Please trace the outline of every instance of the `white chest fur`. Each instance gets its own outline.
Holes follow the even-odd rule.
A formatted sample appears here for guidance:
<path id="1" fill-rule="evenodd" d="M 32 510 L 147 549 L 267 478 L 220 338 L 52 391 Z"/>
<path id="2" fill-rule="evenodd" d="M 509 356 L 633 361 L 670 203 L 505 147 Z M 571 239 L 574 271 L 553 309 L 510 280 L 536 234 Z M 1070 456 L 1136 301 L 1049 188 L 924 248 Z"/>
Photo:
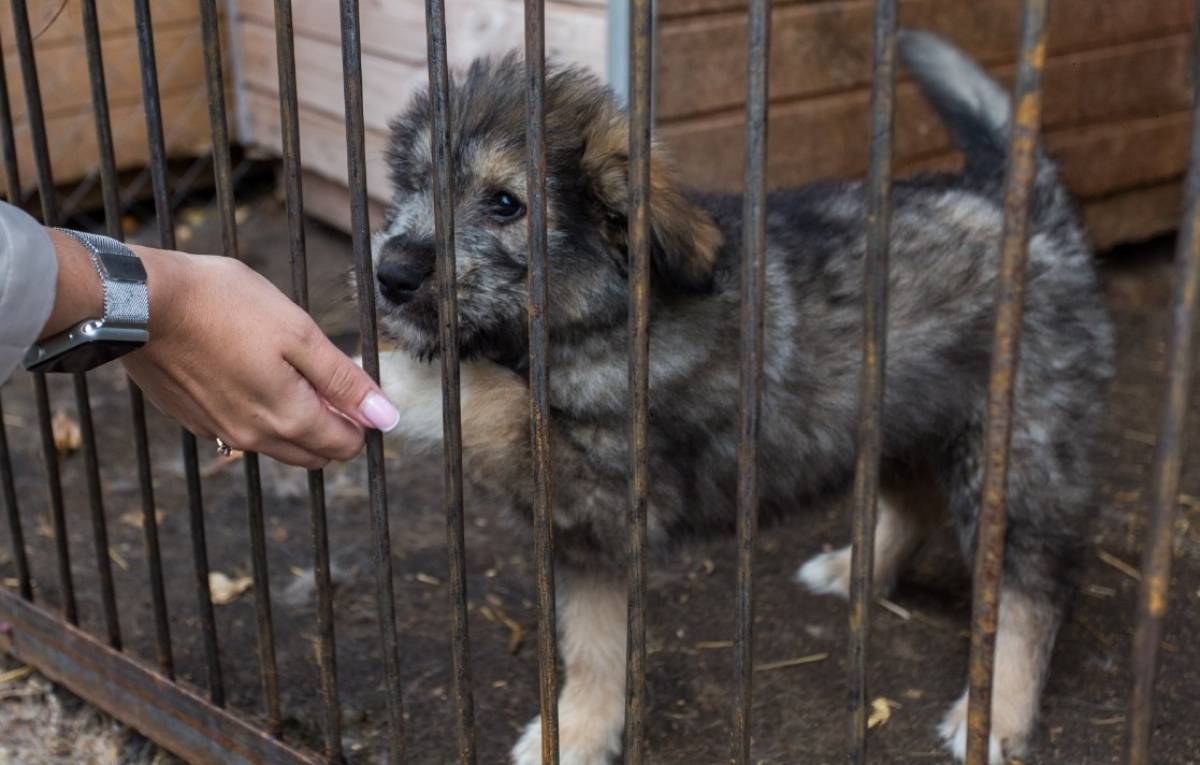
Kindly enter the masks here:
<path id="1" fill-rule="evenodd" d="M 525 380 L 513 372 L 490 361 L 471 361 L 460 364 L 460 394 L 464 449 L 508 448 L 518 444 L 527 432 L 528 398 Z M 439 362 L 421 362 L 401 350 L 384 352 L 380 357 L 381 385 L 400 412 L 400 422 L 389 435 L 417 448 L 433 448 L 441 443 L 443 434 L 441 371 Z"/>

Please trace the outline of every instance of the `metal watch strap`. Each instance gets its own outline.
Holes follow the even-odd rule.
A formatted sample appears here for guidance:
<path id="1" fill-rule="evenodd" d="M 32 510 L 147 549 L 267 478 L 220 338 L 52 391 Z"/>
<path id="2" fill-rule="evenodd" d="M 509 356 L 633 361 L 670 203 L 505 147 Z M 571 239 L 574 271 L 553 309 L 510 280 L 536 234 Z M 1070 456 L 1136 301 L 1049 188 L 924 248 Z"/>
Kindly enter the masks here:
<path id="1" fill-rule="evenodd" d="M 101 279 L 104 293 L 104 322 L 109 323 L 145 327 L 149 320 L 148 292 L 144 267 L 134 253 L 120 241 L 106 236 L 61 228 L 57 230 L 70 235 L 82 243 L 89 252 L 92 262 Z"/>

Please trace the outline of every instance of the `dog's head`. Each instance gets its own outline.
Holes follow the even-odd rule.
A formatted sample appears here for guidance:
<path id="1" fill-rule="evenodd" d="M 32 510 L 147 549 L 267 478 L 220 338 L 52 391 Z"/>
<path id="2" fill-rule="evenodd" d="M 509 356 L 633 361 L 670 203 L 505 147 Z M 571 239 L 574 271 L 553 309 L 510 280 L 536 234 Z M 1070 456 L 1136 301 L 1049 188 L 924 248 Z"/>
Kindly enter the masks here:
<path id="1" fill-rule="evenodd" d="M 518 364 L 526 357 L 528 232 L 527 204 L 525 72 L 521 57 L 510 55 L 498 60 L 478 61 L 450 86 L 451 178 L 461 354 L 466 358 L 477 356 Z M 625 322 L 628 298 L 628 120 L 604 85 L 583 70 L 551 65 L 547 69 L 545 126 L 547 187 L 548 323 L 557 341 Z M 406 349 L 424 358 L 438 354 L 438 337 L 431 118 L 429 96 L 422 92 L 393 124 L 389 156 L 393 194 L 384 228 L 374 236 L 373 250 L 383 331 Z M 655 289 L 702 292 L 710 288 L 720 236 L 711 219 L 682 196 L 657 149 L 652 155 L 650 214 Z"/>

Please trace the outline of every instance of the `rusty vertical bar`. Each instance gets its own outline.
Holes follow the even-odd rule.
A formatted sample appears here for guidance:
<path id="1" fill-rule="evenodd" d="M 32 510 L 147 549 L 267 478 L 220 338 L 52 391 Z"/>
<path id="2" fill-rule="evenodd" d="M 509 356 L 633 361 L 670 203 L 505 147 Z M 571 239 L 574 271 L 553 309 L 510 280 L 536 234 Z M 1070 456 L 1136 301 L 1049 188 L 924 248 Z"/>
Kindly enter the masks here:
<path id="1" fill-rule="evenodd" d="M 95 0 L 81 0 L 83 32 L 97 142 L 102 200 L 105 216 L 106 232 L 111 238 L 124 239 L 120 221 L 119 194 L 103 57 Z"/>
<path id="2" fill-rule="evenodd" d="M 65 621 L 78 627 L 77 609 L 66 528 L 62 490 L 50 416 L 50 404 L 44 375 L 34 374 L 34 390 L 39 422 L 39 433 L 41 440 L 44 463 L 46 467 L 50 501 L 51 518 L 56 548 L 56 555 L 61 601 L 60 605 Z"/>
<path id="3" fill-rule="evenodd" d="M 279 76 L 284 187 L 288 217 L 289 249 L 291 261 L 293 299 L 307 312 L 309 304 L 298 107 L 292 7 L 291 0 L 275 0 L 274 11 L 278 76 Z M 324 720 L 323 728 L 323 754 L 330 763 L 345 761 L 341 740 L 341 711 L 338 694 L 332 583 L 323 471 L 308 471 L 310 524 L 313 543 L 314 577 L 316 592 L 318 636 L 317 650 Z"/>
<path id="4" fill-rule="evenodd" d="M 550 408 L 548 388 L 547 254 L 548 250 L 546 180 L 544 0 L 525 0 L 526 125 L 529 268 L 527 276 L 530 353 L 530 415 L 532 459 L 535 586 L 537 591 L 539 704 L 542 740 L 542 763 L 556 765 L 559 761 L 558 681 L 556 669 L 557 652 L 555 578 L 553 559 L 553 499 L 554 493 L 550 437 Z"/>
<path id="5" fill-rule="evenodd" d="M 427 53 L 431 110 L 431 147 L 433 162 L 432 184 L 434 201 L 435 242 L 439 296 L 439 327 L 443 417 L 444 502 L 447 528 L 448 572 L 451 622 L 452 684 L 455 703 L 457 743 L 460 763 L 473 765 L 477 760 L 470 650 L 467 621 L 460 394 L 453 185 L 450 127 L 451 122 L 444 0 L 426 0 Z"/>
<path id="6" fill-rule="evenodd" d="M 218 11 L 215 0 L 199 0 L 201 28 L 213 155 L 214 175 L 223 254 L 229 257 L 239 258 L 235 213 L 235 203 L 226 110 Z M 259 658 L 260 678 L 264 696 L 267 731 L 278 736 L 281 722 L 280 703 L 272 617 L 259 461 L 257 453 L 245 452 L 242 459 L 247 493 L 247 519 L 249 530 Z"/>
<path id="7" fill-rule="evenodd" d="M 194 583 L 205 653 L 210 699 L 215 706 L 224 707 L 225 701 L 224 687 L 216 629 L 215 617 L 209 581 L 210 575 L 199 471 L 185 468 L 185 477 L 189 502 L 189 528 L 192 550 Z M 197 442 L 194 435 L 185 430 L 182 437 L 185 466 L 198 463 Z"/>
<path id="8" fill-rule="evenodd" d="M 1137 622 L 1133 650 L 1133 682 L 1129 702 L 1126 761 L 1130 765 L 1150 765 L 1154 690 L 1171 577 L 1172 544 L 1183 456 L 1186 452 L 1188 407 L 1193 377 L 1195 328 L 1200 289 L 1200 6 L 1193 27 L 1193 135 L 1183 218 L 1176 243 L 1175 288 L 1169 344 L 1166 388 L 1152 473 L 1150 527 L 1143 553 Z"/>
<path id="9" fill-rule="evenodd" d="M 629 489 L 627 561 L 628 594 L 625 743 L 627 764 L 639 765 L 645 762 L 646 651 L 646 557 L 649 480 L 649 338 L 651 273 L 650 190 L 653 106 L 653 56 L 654 6 L 652 0 L 631 0 L 629 86 L 629 204 L 628 217 L 630 302 L 629 307 L 630 352 L 628 373 L 629 395 Z"/>
<path id="10" fill-rule="evenodd" d="M 751 0 L 749 7 L 747 50 L 747 92 L 741 268 L 739 376 L 739 437 L 737 459 L 737 584 L 735 622 L 735 704 L 733 726 L 733 760 L 740 765 L 749 765 L 751 761 L 751 726 L 754 629 L 753 560 L 758 514 L 758 451 L 763 381 L 764 292 L 766 268 L 766 209 L 767 109 L 769 86 L 770 0 Z"/>
<path id="11" fill-rule="evenodd" d="M 141 501 L 143 532 L 146 540 L 152 599 L 155 618 L 156 644 L 160 669 L 167 677 L 173 677 L 173 664 L 157 531 L 157 524 L 143 395 L 132 380 L 128 381 Z M 102 196 L 107 235 L 119 240 L 124 239 L 120 218 L 119 193 L 98 19 L 94 0 L 82 0 L 82 20 L 97 140 Z"/>
<path id="12" fill-rule="evenodd" d="M 352 239 L 358 295 L 363 368 L 374 380 L 379 381 L 378 341 L 375 302 L 375 278 L 369 240 L 360 27 L 358 0 L 339 0 L 347 143 L 348 187 L 350 194 Z M 389 763 L 402 763 L 406 760 L 398 637 L 395 619 L 394 593 L 382 434 L 371 429 L 367 434 L 368 483 L 376 577 L 376 595 L 387 688 Z"/>
<path id="13" fill-rule="evenodd" d="M 15 36 L 26 99 L 43 223 L 49 226 L 57 225 L 58 212 L 56 195 L 53 183 L 37 69 L 26 4 L 24 0 L 12 0 L 11 9 Z M 69 546 L 66 529 L 61 479 L 51 423 L 51 406 L 44 374 L 33 374 L 35 395 L 55 538 L 57 562 L 64 618 L 71 624 L 77 624 L 77 609 L 71 570 Z M 88 404 L 85 399 L 79 402 L 81 409 Z M 94 450 L 94 442 L 89 446 Z"/>
<path id="14" fill-rule="evenodd" d="M 135 23 L 139 55 L 142 95 L 149 147 L 149 161 L 160 246 L 167 249 L 175 249 L 175 234 L 166 167 L 166 152 L 163 134 L 161 108 L 149 0 L 134 0 Z M 182 455 L 187 489 L 189 522 L 192 547 L 195 590 L 206 659 L 206 667 L 210 698 L 217 707 L 224 705 L 224 690 L 211 594 L 208 579 L 209 570 L 204 526 L 203 507 L 196 438 L 184 428 L 181 432 Z"/>
<path id="15" fill-rule="evenodd" d="M 33 599 L 32 585 L 27 553 L 17 500 L 6 428 L 3 424 L 3 405 L 0 401 L 0 482 L 2 486 L 10 537 L 10 543 L 18 580 L 19 592 L 22 598 L 29 601 Z"/>
<path id="16" fill-rule="evenodd" d="M 17 500 L 12 462 L 7 437 L 7 427 L 4 422 L 2 401 L 0 401 L 0 482 L 2 486 L 12 550 L 21 598 L 32 601 L 33 595 L 28 558 Z M 3 161 L 4 179 L 9 202 L 19 206 L 21 193 L 6 74 L 3 61 L 3 51 L 0 49 L 0 157 Z"/>
<path id="17" fill-rule="evenodd" d="M 108 645 L 115 650 L 121 650 L 121 639 L 106 521 L 103 512 L 103 506 L 99 499 L 102 489 L 100 484 L 98 458 L 94 447 L 96 439 L 93 419 L 90 406 L 80 407 L 79 418 L 82 440 L 85 444 L 91 444 L 93 448 L 84 448 L 85 471 L 89 495 L 92 499 L 90 503 L 93 542 L 101 591 L 101 599 Z M 77 401 L 89 401 L 87 378 L 82 374 L 74 374 L 73 380 Z"/>
<path id="18" fill-rule="evenodd" d="M 0 48 L 0 158 L 3 162 L 5 185 L 8 200 L 12 205 L 20 206 L 22 195 L 19 178 L 19 169 L 13 128 L 10 98 L 8 89 L 6 68 L 3 59 L 3 50 Z"/>
<path id="19" fill-rule="evenodd" d="M 865 765 L 867 758 L 868 661 L 871 620 L 873 555 L 879 478 L 886 363 L 887 284 L 891 212 L 892 152 L 896 67 L 897 0 L 876 0 L 873 39 L 869 177 L 867 184 L 866 252 L 864 266 L 863 359 L 860 383 L 860 409 L 852 523 L 852 552 L 850 585 L 849 650 L 849 687 L 850 745 L 847 760 L 855 765 Z"/>
<path id="20" fill-rule="evenodd" d="M 138 456 L 138 474 L 141 491 L 143 542 L 147 558 L 147 571 L 151 593 L 151 599 L 155 628 L 156 655 L 160 672 L 169 679 L 174 680 L 175 674 L 169 617 L 166 599 L 157 515 L 149 455 L 149 440 L 145 425 L 145 404 L 141 390 L 130 380 L 130 398 L 132 415 L 134 420 L 135 451 Z"/>
<path id="21" fill-rule="evenodd" d="M 974 591 L 970 656 L 968 722 L 966 761 L 968 765 L 987 765 L 992 683 L 1000 588 L 1003 572 L 1009 447 L 1011 440 L 1014 391 L 1018 368 L 1031 202 L 1036 170 L 1041 109 L 1041 77 L 1044 64 L 1049 0 L 1024 0 L 1017 72 L 1013 93 L 1007 171 L 1004 192 L 1004 214 L 985 434 L 985 460 L 974 575 Z"/>

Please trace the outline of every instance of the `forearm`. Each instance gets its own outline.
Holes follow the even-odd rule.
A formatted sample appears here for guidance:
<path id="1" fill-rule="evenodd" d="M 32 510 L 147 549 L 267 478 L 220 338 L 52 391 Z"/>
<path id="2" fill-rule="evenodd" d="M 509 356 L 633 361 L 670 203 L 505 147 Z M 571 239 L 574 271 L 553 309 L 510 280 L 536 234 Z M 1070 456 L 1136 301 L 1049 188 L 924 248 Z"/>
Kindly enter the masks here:
<path id="1" fill-rule="evenodd" d="M 86 319 L 100 317 L 103 313 L 103 291 L 99 276 L 84 245 L 71 235 L 54 229 L 47 229 L 58 263 L 58 270 L 53 307 L 38 339 L 44 339 L 62 332 Z"/>
<path id="2" fill-rule="evenodd" d="M 37 339 L 44 326 L 54 300 L 58 265 L 53 245 L 43 227 L 19 208 L 0 202 L 0 382 L 4 381 L 18 365 L 27 348 Z"/>

